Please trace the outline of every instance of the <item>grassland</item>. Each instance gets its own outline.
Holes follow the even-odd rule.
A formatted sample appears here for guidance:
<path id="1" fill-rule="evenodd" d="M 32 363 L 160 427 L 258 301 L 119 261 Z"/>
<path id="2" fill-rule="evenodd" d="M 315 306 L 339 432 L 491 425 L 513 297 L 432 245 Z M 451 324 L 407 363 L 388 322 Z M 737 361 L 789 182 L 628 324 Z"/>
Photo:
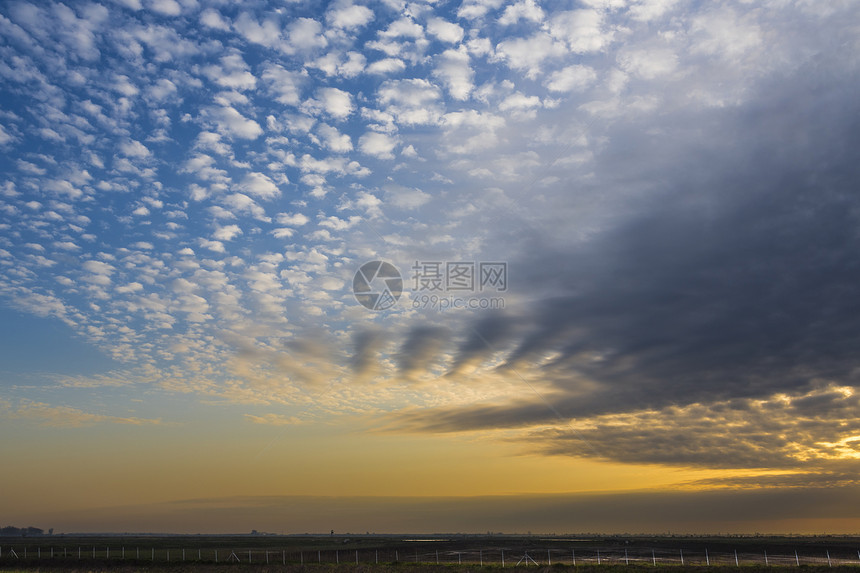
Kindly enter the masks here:
<path id="1" fill-rule="evenodd" d="M 205 573 L 431 573 L 451 570 L 513 572 L 642 573 L 668 570 L 679 573 L 739 568 L 748 573 L 772 571 L 774 567 L 833 573 L 860 572 L 860 537 L 795 537 L 557 536 L 461 535 L 420 537 L 363 535 L 311 536 L 247 535 L 239 536 L 76 536 L 56 535 L 27 538 L 0 538 L 0 573 L 19 571 L 56 573 Z"/>

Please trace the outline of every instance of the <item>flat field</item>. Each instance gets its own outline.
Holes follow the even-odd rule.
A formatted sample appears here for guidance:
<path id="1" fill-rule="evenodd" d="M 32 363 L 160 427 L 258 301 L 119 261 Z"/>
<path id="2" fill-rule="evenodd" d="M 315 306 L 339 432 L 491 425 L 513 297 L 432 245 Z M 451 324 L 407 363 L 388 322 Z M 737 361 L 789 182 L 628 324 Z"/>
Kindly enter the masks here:
<path id="1" fill-rule="evenodd" d="M 793 537 L 567 536 L 459 535 L 418 536 L 396 535 L 259 535 L 223 536 L 195 535 L 159 536 L 144 535 L 0 537 L 0 572 L 25 571 L 80 573 L 110 572 L 199 573 L 214 571 L 226 573 L 335 573 L 347 571 L 374 573 L 418 573 L 449 570 L 475 571 L 485 569 L 535 572 L 584 570 L 590 573 L 631 573 L 671 569 L 673 573 L 735 567 L 750 573 L 779 567 L 833 573 L 844 571 L 860 572 L 860 538 L 839 536 Z"/>

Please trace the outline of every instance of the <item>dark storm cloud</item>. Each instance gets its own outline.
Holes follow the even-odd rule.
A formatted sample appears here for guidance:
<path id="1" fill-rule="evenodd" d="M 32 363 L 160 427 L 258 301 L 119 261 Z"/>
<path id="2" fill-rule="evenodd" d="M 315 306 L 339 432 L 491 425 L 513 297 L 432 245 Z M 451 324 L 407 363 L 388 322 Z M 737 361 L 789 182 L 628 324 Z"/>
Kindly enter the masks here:
<path id="1" fill-rule="evenodd" d="M 835 391 L 821 391 L 828 384 L 857 385 L 860 341 L 860 111 L 855 92 L 860 79 L 855 68 L 842 69 L 824 56 L 787 76 L 760 83 L 745 105 L 736 108 L 665 110 L 648 122 L 618 123 L 607 129 L 609 145 L 600 157 L 595 179 L 609 187 L 640 189 L 641 194 L 627 194 L 616 221 L 595 232 L 591 240 L 566 246 L 533 228 L 524 232 L 531 256 L 511 263 L 532 287 L 535 301 L 517 320 L 518 335 L 499 370 L 537 368 L 555 389 L 546 396 L 553 409 L 535 400 L 413 412 L 399 420 L 405 428 L 422 431 L 455 431 L 554 423 L 553 410 L 581 420 L 653 410 L 667 419 L 653 418 L 654 426 L 608 427 L 576 433 L 561 431 L 531 437 L 546 444 L 549 452 L 583 455 L 582 438 L 600 443 L 602 455 L 615 460 L 728 467 L 787 467 L 801 462 L 799 451 L 856 431 L 857 400 Z M 477 355 L 479 343 L 464 333 L 468 342 L 459 349 L 460 356 Z M 774 399 L 762 406 L 754 401 L 784 393 L 793 396 L 789 405 Z M 746 421 L 741 431 L 726 431 L 726 420 Z M 690 406 L 699 411 L 675 416 L 667 409 Z"/>
<path id="2" fill-rule="evenodd" d="M 423 325 L 412 329 L 398 350 L 396 357 L 397 364 L 401 374 L 408 376 L 416 372 L 428 369 L 439 357 L 443 344 L 450 336 L 450 331 L 442 327 Z"/>
<path id="3" fill-rule="evenodd" d="M 458 373 L 462 368 L 476 361 L 484 360 L 496 351 L 498 346 L 506 342 L 509 338 L 515 325 L 515 319 L 498 312 L 479 318 L 474 324 L 469 325 L 465 341 L 459 345 L 450 372 L 451 376 Z"/>
<path id="4" fill-rule="evenodd" d="M 738 476 L 713 478 L 698 480 L 684 484 L 691 487 L 705 489 L 711 489 L 723 487 L 738 488 L 764 487 L 769 488 L 803 488 L 826 487 L 830 488 L 851 487 L 859 487 L 860 483 L 855 467 L 851 467 L 847 464 L 842 464 L 843 470 L 829 468 L 809 467 L 795 473 L 783 473 L 772 475 Z M 841 464 L 832 464 L 838 466 Z"/>
<path id="5" fill-rule="evenodd" d="M 860 424 L 857 420 L 858 401 L 856 397 L 843 396 L 842 404 L 799 416 L 792 407 L 773 401 L 750 400 L 743 404 L 699 404 L 621 415 L 608 415 L 589 418 L 587 427 L 538 430 L 519 440 L 534 446 L 539 445 L 545 453 L 560 455 L 582 455 L 596 452 L 602 458 L 631 463 L 650 463 L 717 468 L 802 468 L 808 472 L 814 467 L 831 473 L 847 460 L 839 460 L 839 456 L 859 454 L 856 442 L 846 441 L 843 436 L 860 434 Z M 583 440 L 592 445 L 593 451 L 583 449 Z"/>
<path id="6" fill-rule="evenodd" d="M 352 357 L 351 366 L 356 375 L 360 377 L 366 375 L 374 369 L 378 361 L 379 353 L 381 348 L 385 342 L 385 336 L 381 331 L 368 329 L 354 331 L 352 338 L 354 352 Z"/>

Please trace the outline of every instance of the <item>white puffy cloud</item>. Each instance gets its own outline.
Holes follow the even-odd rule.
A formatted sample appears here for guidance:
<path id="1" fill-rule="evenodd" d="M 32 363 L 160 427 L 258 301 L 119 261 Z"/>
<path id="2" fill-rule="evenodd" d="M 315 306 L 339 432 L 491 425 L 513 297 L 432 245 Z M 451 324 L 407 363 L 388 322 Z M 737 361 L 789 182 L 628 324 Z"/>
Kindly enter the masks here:
<path id="1" fill-rule="evenodd" d="M 402 72 L 406 67 L 405 63 L 401 60 L 397 58 L 387 58 L 373 62 L 366 67 L 366 72 L 370 74 L 382 75 Z"/>
<path id="2" fill-rule="evenodd" d="M 324 112 L 337 119 L 343 119 L 349 116 L 352 112 L 354 108 L 352 100 L 352 95 L 346 91 L 331 87 L 326 87 L 317 90 L 316 95 L 317 98 L 315 107 L 321 108 Z"/>
<path id="3" fill-rule="evenodd" d="M 531 109 L 541 106 L 540 98 L 536 96 L 527 96 L 519 92 L 517 92 L 505 98 L 499 105 L 499 109 L 502 111 L 511 111 L 509 110 L 519 111 Z"/>
<path id="4" fill-rule="evenodd" d="M 4 145 L 9 143 L 13 141 L 14 137 L 10 134 L 8 132 L 4 127 L 5 126 L 0 125 L 0 145 Z"/>
<path id="5" fill-rule="evenodd" d="M 150 150 L 140 142 L 133 140 L 132 140 L 120 144 L 120 151 L 125 155 L 129 157 L 138 158 L 142 159 L 151 156 Z"/>
<path id="6" fill-rule="evenodd" d="M 383 159 L 392 159 L 394 156 L 393 151 L 398 143 L 398 138 L 383 133 L 373 132 L 369 132 L 359 137 L 359 148 L 361 152 L 370 155 Z"/>
<path id="7" fill-rule="evenodd" d="M 442 120 L 446 135 L 446 139 L 450 142 L 445 149 L 445 153 L 467 154 L 489 149 L 496 145 L 498 138 L 497 132 L 506 125 L 505 119 L 496 114 L 471 110 L 446 113 Z"/>
<path id="8" fill-rule="evenodd" d="M 472 20 L 484 17 L 490 12 L 498 9 L 504 2 L 504 0 L 464 0 L 457 12 L 458 17 Z"/>
<path id="9" fill-rule="evenodd" d="M 552 92 L 579 92 L 585 90 L 596 81 L 597 74 L 593 68 L 579 64 L 575 64 L 556 71 L 550 74 L 544 85 Z"/>
<path id="10" fill-rule="evenodd" d="M 525 20 L 533 22 L 541 22 L 545 16 L 543 9 L 538 6 L 534 0 L 519 0 L 516 2 L 506 7 L 505 11 L 499 19 L 499 24 L 505 26 L 515 24 L 521 20 Z"/>
<path id="11" fill-rule="evenodd" d="M 102 261 L 88 260 L 82 264 L 82 268 L 90 274 L 84 276 L 83 280 L 93 285 L 106 286 L 112 282 L 111 277 L 114 273 L 116 269 L 111 265 Z"/>
<path id="12" fill-rule="evenodd" d="M 555 38 L 566 43 L 570 50 L 575 53 L 587 53 L 596 52 L 603 49 L 612 41 L 614 34 L 611 30 L 603 31 L 603 14 L 595 9 L 578 9 L 554 14 L 549 20 L 549 32 Z"/>
<path id="13" fill-rule="evenodd" d="M 431 199 L 431 195 L 417 188 L 412 188 L 399 185 L 390 185 L 385 188 L 386 202 L 403 209 L 415 209 L 425 204 Z"/>
<path id="14" fill-rule="evenodd" d="M 250 197 L 241 193 L 235 193 L 221 198 L 221 202 L 232 214 L 247 215 L 259 220 L 268 222 L 270 220 L 266 215 L 265 210 Z"/>
<path id="15" fill-rule="evenodd" d="M 201 238 L 198 239 L 198 243 L 201 247 L 217 253 L 227 253 L 223 243 L 219 241 L 214 241 Z"/>
<path id="16" fill-rule="evenodd" d="M 296 226 L 301 226 L 307 224 L 310 220 L 308 217 L 301 213 L 296 213 L 292 214 L 288 213 L 282 213 L 276 216 L 276 220 L 279 224 L 283 225 Z"/>
<path id="17" fill-rule="evenodd" d="M 385 107 L 387 112 L 394 116 L 398 122 L 408 125 L 436 123 L 441 113 L 441 108 L 439 104 L 441 97 L 440 89 L 425 79 L 407 79 L 403 80 L 389 80 L 382 84 L 377 92 L 377 98 L 380 104 Z"/>
<path id="18" fill-rule="evenodd" d="M 321 124 L 317 131 L 322 140 L 323 145 L 327 148 L 337 153 L 344 153 L 353 150 L 352 142 L 349 135 L 341 133 L 334 127 L 326 124 Z"/>
<path id="19" fill-rule="evenodd" d="M 628 8 L 628 12 L 634 20 L 645 21 L 650 21 L 659 18 L 676 7 L 682 0 L 632 0 L 631 4 Z"/>
<path id="20" fill-rule="evenodd" d="M 271 231 L 271 233 L 275 238 L 280 239 L 290 238 L 295 234 L 295 230 L 290 228 L 285 228 L 276 228 Z"/>
<path id="21" fill-rule="evenodd" d="M 678 67 L 678 58 L 671 49 L 644 49 L 624 50 L 618 54 L 617 59 L 620 68 L 633 76 L 649 80 L 672 73 Z"/>
<path id="22" fill-rule="evenodd" d="M 366 25 L 374 19 L 374 14 L 372 10 L 366 6 L 350 4 L 351 3 L 339 3 L 329 9 L 326 15 L 326 22 L 331 26 L 348 30 L 354 30 L 362 27 Z"/>
<path id="23" fill-rule="evenodd" d="M 158 102 L 166 100 L 171 96 L 177 93 L 178 90 L 176 84 L 166 78 L 160 78 L 153 84 L 149 86 L 146 90 L 148 97 Z"/>
<path id="24" fill-rule="evenodd" d="M 277 64 L 270 64 L 264 70 L 262 74 L 262 78 L 268 86 L 270 91 L 275 97 L 276 101 L 283 104 L 292 105 L 298 105 L 300 101 L 301 93 L 300 89 L 306 78 L 302 73 L 288 70 Z"/>
<path id="25" fill-rule="evenodd" d="M 458 25 L 441 18 L 433 17 L 428 20 L 427 25 L 427 32 L 441 41 L 455 44 L 460 42 L 463 38 L 464 34 L 464 30 Z"/>
<path id="26" fill-rule="evenodd" d="M 403 17 L 391 23 L 386 29 L 379 32 L 379 36 L 383 38 L 395 38 L 402 37 L 415 39 L 424 37 L 423 28 L 409 17 Z"/>
<path id="27" fill-rule="evenodd" d="M 179 16 L 183 10 L 177 1 L 173 0 L 149 0 L 149 8 L 153 11 L 166 16 Z"/>
<path id="28" fill-rule="evenodd" d="M 362 53 L 351 51 L 346 54 L 346 60 L 338 65 L 337 70 L 338 74 L 347 78 L 351 78 L 357 76 L 364 70 L 366 62 L 366 58 Z"/>
<path id="29" fill-rule="evenodd" d="M 117 74 L 111 87 L 116 91 L 124 96 L 129 97 L 135 96 L 139 93 L 139 89 L 131 81 L 126 75 L 121 74 Z"/>
<path id="30" fill-rule="evenodd" d="M 215 122 L 219 131 L 222 135 L 244 139 L 255 139 L 263 134 L 263 130 L 257 122 L 244 116 L 231 106 L 226 106 L 217 108 L 210 108 L 209 112 L 212 118 Z"/>
<path id="31" fill-rule="evenodd" d="M 202 25 L 209 28 L 227 32 L 230 30 L 230 25 L 216 9 L 209 8 L 200 13 L 199 21 Z"/>
<path id="32" fill-rule="evenodd" d="M 290 46 L 293 51 L 300 52 L 311 51 L 315 49 L 322 48 L 328 45 L 328 41 L 322 33 L 322 25 L 316 20 L 309 18 L 298 18 L 290 23 L 287 28 Z"/>
<path id="33" fill-rule="evenodd" d="M 433 75 L 440 78 L 447 88 L 452 98 L 459 100 L 467 100 L 474 87 L 473 81 L 474 71 L 470 65 L 468 50 L 462 47 L 457 50 L 449 49 L 438 56 L 436 65 Z"/>
<path id="34" fill-rule="evenodd" d="M 541 66 L 546 59 L 565 56 L 568 52 L 564 44 L 543 32 L 539 32 L 528 38 L 517 38 L 500 42 L 496 48 L 496 57 L 505 61 L 513 69 L 524 72 L 528 78 L 535 79 L 542 71 Z"/>
<path id="35" fill-rule="evenodd" d="M 356 225 L 361 221 L 361 217 L 357 216 L 352 216 L 347 219 L 341 219 L 335 216 L 330 216 L 326 217 L 320 217 L 319 226 L 330 229 L 334 231 L 341 231 L 346 230 Z"/>
<path id="36" fill-rule="evenodd" d="M 238 16 L 233 25 L 235 29 L 243 38 L 249 42 L 262 45 L 271 48 L 278 47 L 282 40 L 281 35 L 281 28 L 278 22 L 272 18 L 268 18 L 261 23 L 257 21 L 255 17 L 245 11 Z"/>
<path id="37" fill-rule="evenodd" d="M 218 85 L 226 88 L 238 90 L 247 90 L 254 89 L 256 85 L 256 79 L 254 75 L 250 73 L 248 66 L 239 53 L 232 53 L 221 58 L 220 65 L 211 65 L 203 68 L 203 73 L 212 81 Z"/>
<path id="38" fill-rule="evenodd" d="M 215 167 L 216 162 L 214 158 L 207 154 L 199 153 L 189 158 L 182 166 L 179 171 L 183 173 L 193 173 L 200 179 L 206 181 L 213 181 L 224 182 L 228 179 L 226 171 Z"/>
<path id="39" fill-rule="evenodd" d="M 268 200 L 280 196 L 281 192 L 277 185 L 267 176 L 261 173 L 253 172 L 245 175 L 238 187 L 247 194 L 264 200 Z"/>
<path id="40" fill-rule="evenodd" d="M 762 43 L 762 33 L 760 27 L 751 15 L 739 16 L 733 9 L 725 7 L 696 16 L 692 21 L 690 28 L 695 38 L 693 46 L 693 51 L 733 61 Z"/>
<path id="41" fill-rule="evenodd" d="M 229 241 L 242 234 L 242 230 L 238 225 L 232 224 L 233 225 L 222 226 L 218 227 L 213 234 L 213 238 L 219 241 Z"/>

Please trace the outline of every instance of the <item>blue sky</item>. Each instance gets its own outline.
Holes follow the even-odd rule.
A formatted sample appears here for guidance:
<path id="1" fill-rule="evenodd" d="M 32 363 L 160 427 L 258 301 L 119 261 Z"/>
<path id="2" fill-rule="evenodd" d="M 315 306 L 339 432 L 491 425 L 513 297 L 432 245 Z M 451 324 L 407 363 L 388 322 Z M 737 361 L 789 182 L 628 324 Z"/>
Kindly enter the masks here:
<path id="1" fill-rule="evenodd" d="M 148 460 L 163 446 L 242 451 L 269 481 L 225 479 L 204 492 L 213 499 L 261 495 L 379 495 L 392 493 L 375 468 L 331 484 L 310 467 L 294 482 L 277 481 L 287 469 L 263 459 L 300 453 L 318 462 L 331 447 L 359 460 L 392 448 L 406 456 L 428 447 L 421 474 L 382 465 L 404 479 L 398 495 L 459 495 L 786 487 L 854 487 L 860 430 L 856 421 L 857 171 L 858 8 L 856 2 L 635 0 L 403 2 L 102 1 L 0 4 L 0 317 L 0 425 L 38 451 L 67 440 L 89 461 L 120 435 L 145 446 Z M 167 467 L 177 478 L 143 487 L 134 473 L 102 478 L 81 468 L 77 487 L 166 503 L 195 497 L 198 467 L 177 457 Z M 505 288 L 416 290 L 415 269 L 437 264 L 506 264 Z M 352 296 L 353 277 L 363 262 L 385 260 L 400 269 L 405 292 L 391 309 L 368 311 Z M 31 453 L 21 475 L 52 467 L 49 454 Z M 13 496 L 44 484 L 37 480 L 1 488 Z M 545 479 L 528 474 L 526 458 L 544 468 Z M 469 467 L 474 482 L 459 484 L 458 470 Z M 619 468 L 636 469 L 619 481 Z"/>

